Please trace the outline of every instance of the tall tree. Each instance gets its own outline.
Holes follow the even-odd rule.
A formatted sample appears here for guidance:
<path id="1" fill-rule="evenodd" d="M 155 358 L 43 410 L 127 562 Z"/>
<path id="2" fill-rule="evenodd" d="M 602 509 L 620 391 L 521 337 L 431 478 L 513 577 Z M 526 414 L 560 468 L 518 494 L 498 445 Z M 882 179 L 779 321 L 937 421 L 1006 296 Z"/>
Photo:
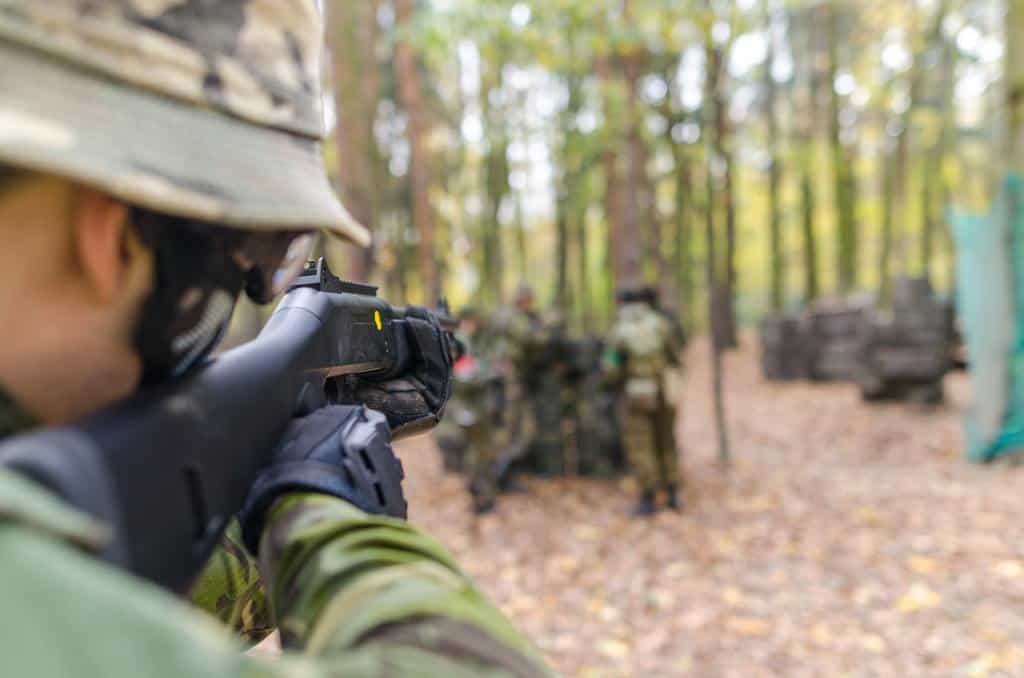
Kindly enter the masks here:
<path id="1" fill-rule="evenodd" d="M 764 7 L 768 46 L 768 50 L 764 71 L 764 88 L 767 143 L 769 154 L 768 183 L 770 259 L 770 299 L 772 309 L 778 311 L 784 306 L 786 293 L 785 282 L 786 275 L 785 254 L 785 245 L 783 240 L 781 195 L 782 179 L 782 160 L 780 152 L 780 130 L 777 111 L 777 88 L 774 75 L 776 52 L 776 38 L 773 22 L 772 0 L 765 0 Z"/>
<path id="2" fill-rule="evenodd" d="M 929 37 L 929 49 L 936 54 L 937 65 L 935 81 L 936 102 L 935 106 L 939 129 L 930 148 L 924 150 L 925 166 L 922 172 L 921 192 L 922 206 L 922 224 L 919 251 L 920 270 L 931 279 L 934 273 L 934 258 L 943 210 L 948 203 L 951 192 L 947 169 L 947 161 L 955 135 L 956 125 L 956 113 L 954 100 L 956 59 L 954 45 L 944 36 L 943 29 L 950 7 L 950 0 L 941 0 Z"/>
<path id="3" fill-rule="evenodd" d="M 410 151 L 410 185 L 412 209 L 412 220 L 419 237 L 419 266 L 426 303 L 433 303 L 442 296 L 441 281 L 436 251 L 435 234 L 436 219 L 431 201 L 431 168 L 429 138 L 430 128 L 421 74 L 416 52 L 411 36 L 414 30 L 415 9 L 413 0 L 394 0 L 394 9 L 399 32 L 394 51 L 394 65 L 399 97 L 408 119 L 408 136 Z"/>
<path id="4" fill-rule="evenodd" d="M 721 104 L 718 81 L 722 70 L 722 50 L 715 44 L 714 29 L 714 14 L 710 0 L 706 0 L 703 26 L 706 62 L 704 105 L 704 120 L 706 152 L 705 276 L 708 321 L 710 329 L 710 352 L 712 387 L 712 395 L 717 432 L 719 461 L 723 468 L 729 465 L 731 456 L 725 408 L 723 359 L 722 354 L 725 342 L 723 312 L 729 312 L 723 306 L 724 286 L 719 270 L 718 251 L 718 237 L 715 214 L 716 196 L 716 163 L 720 161 L 718 154 L 720 150 L 718 118 L 720 114 L 716 109 Z"/>
<path id="5" fill-rule="evenodd" d="M 629 228 L 635 215 L 629 215 L 631 199 L 628 194 L 627 179 L 630 167 L 626 150 L 620 132 L 626 113 L 628 90 L 613 63 L 611 54 L 598 55 L 596 62 L 596 70 L 602 82 L 603 104 L 605 121 L 602 158 L 605 192 L 604 205 L 609 234 L 608 249 L 613 281 L 620 284 L 638 280 L 640 272 L 640 248 L 635 233 Z"/>
<path id="6" fill-rule="evenodd" d="M 800 34 L 792 43 L 798 51 L 797 65 L 801 78 L 798 115 L 795 129 L 796 157 L 800 191 L 800 219 L 802 246 L 803 296 L 805 304 L 817 299 L 821 291 L 819 271 L 819 253 L 817 229 L 817 140 L 819 125 L 819 103 L 822 97 L 824 78 L 818 57 L 822 50 L 822 36 L 818 25 L 821 12 L 817 7 L 790 10 L 790 30 Z"/>
<path id="7" fill-rule="evenodd" d="M 481 222 L 482 263 L 482 298 L 489 303 L 501 303 L 502 297 L 504 263 L 501 220 L 502 208 L 510 193 L 510 180 L 508 120 L 503 103 L 507 94 L 504 88 L 503 76 L 506 65 L 507 53 L 503 41 L 497 40 L 481 47 L 481 69 L 482 73 L 481 102 L 486 147 L 484 161 L 484 176 L 483 187 L 485 209 Z"/>
<path id="8" fill-rule="evenodd" d="M 1011 171 L 1019 172 L 1024 171 L 1024 4 L 1019 0 L 1007 0 L 1008 8 L 1006 31 L 1006 101 L 1008 113 L 1008 121 L 1007 139 L 1008 145 L 1006 157 Z"/>
<path id="9" fill-rule="evenodd" d="M 358 3 L 338 2 L 327 5 L 327 37 L 332 58 L 337 119 L 336 140 L 338 159 L 337 167 L 339 191 L 346 206 L 355 218 L 372 231 L 376 229 L 381 162 L 374 135 L 374 123 L 380 95 L 380 71 L 376 58 L 378 34 L 378 0 Z M 348 246 L 349 269 L 345 274 L 355 280 L 367 280 L 373 275 L 374 249 Z"/>
<path id="10" fill-rule="evenodd" d="M 859 243 L 856 212 L 857 202 L 853 144 L 844 142 L 842 131 L 843 98 L 838 90 L 840 47 L 844 42 L 843 24 L 846 7 L 838 1 L 827 7 L 829 44 L 828 83 L 830 91 L 829 102 L 829 137 L 833 167 L 836 219 L 838 235 L 837 260 L 838 288 L 841 293 L 851 293 L 858 285 L 858 253 Z"/>
<path id="11" fill-rule="evenodd" d="M 719 332 L 719 343 L 722 348 L 734 348 L 738 346 L 738 329 L 735 300 L 738 276 L 736 261 L 737 248 L 736 231 L 737 219 L 735 198 L 734 169 L 727 101 L 725 92 L 726 60 L 727 49 L 731 36 L 721 41 L 716 35 L 713 27 L 706 33 L 705 53 L 706 65 L 705 106 L 712 116 L 705 128 L 706 137 L 709 141 L 708 151 L 710 158 L 708 181 L 717 182 L 721 173 L 721 191 L 708 192 L 708 210 L 713 213 L 721 206 L 723 221 L 723 250 L 719 261 L 715 260 L 720 298 L 716 306 L 717 315 L 712 324 L 713 330 Z"/>

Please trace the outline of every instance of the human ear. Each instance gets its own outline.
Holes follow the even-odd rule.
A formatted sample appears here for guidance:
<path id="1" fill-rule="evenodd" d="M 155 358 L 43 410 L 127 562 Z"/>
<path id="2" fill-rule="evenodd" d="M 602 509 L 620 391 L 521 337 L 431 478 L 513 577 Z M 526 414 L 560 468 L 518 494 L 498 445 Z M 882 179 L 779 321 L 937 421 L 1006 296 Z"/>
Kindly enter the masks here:
<path id="1" fill-rule="evenodd" d="M 129 252 L 125 245 L 126 232 L 130 230 L 128 222 L 129 210 L 124 204 L 101 192 L 87 187 L 80 187 L 72 208 L 71 222 L 78 263 L 90 296 L 103 305 L 114 301 L 122 290 L 131 269 Z"/>

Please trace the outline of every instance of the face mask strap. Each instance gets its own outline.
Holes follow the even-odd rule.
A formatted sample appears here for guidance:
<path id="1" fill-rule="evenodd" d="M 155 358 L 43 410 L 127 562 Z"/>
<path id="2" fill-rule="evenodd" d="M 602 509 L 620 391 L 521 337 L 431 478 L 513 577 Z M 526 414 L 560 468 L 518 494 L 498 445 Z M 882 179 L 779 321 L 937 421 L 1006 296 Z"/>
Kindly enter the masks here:
<path id="1" fill-rule="evenodd" d="M 136 208 L 132 218 L 141 239 L 154 252 L 155 266 L 154 290 L 144 305 L 135 343 L 143 363 L 144 383 L 160 383 L 185 377 L 204 362 L 222 337 L 230 321 L 235 302 L 243 286 L 245 276 L 230 256 L 245 235 L 223 229 L 212 229 L 184 220 Z"/>

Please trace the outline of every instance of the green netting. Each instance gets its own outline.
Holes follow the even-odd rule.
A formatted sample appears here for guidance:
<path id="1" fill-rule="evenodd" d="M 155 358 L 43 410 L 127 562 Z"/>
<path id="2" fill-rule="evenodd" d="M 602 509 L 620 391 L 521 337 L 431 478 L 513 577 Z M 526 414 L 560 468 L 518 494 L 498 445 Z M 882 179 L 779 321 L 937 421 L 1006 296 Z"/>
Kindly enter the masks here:
<path id="1" fill-rule="evenodd" d="M 953 214 L 951 219 L 958 252 L 958 305 L 972 373 L 974 398 L 966 418 L 968 456 L 971 460 L 986 462 L 1012 451 L 1024 450 L 1024 177 L 1011 173 L 988 215 Z"/>

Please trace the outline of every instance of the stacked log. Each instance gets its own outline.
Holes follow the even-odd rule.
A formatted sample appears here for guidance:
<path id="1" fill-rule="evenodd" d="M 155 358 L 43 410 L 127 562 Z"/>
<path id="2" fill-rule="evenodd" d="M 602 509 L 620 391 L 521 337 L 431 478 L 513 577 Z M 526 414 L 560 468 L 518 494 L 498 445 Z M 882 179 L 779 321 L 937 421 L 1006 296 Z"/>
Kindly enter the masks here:
<path id="1" fill-rule="evenodd" d="M 866 400 L 907 399 L 932 404 L 940 403 L 943 398 L 943 379 L 952 367 L 950 356 L 953 339 L 950 327 L 948 306 L 936 297 L 926 278 L 899 280 L 895 283 L 892 310 L 880 310 L 869 313 L 862 337 L 862 346 L 856 379 Z"/>
<path id="2" fill-rule="evenodd" d="M 806 327 L 801 315 L 792 313 L 772 313 L 763 318 L 760 327 L 761 358 L 762 372 L 767 381 L 793 381 L 807 378 L 809 369 Z"/>

